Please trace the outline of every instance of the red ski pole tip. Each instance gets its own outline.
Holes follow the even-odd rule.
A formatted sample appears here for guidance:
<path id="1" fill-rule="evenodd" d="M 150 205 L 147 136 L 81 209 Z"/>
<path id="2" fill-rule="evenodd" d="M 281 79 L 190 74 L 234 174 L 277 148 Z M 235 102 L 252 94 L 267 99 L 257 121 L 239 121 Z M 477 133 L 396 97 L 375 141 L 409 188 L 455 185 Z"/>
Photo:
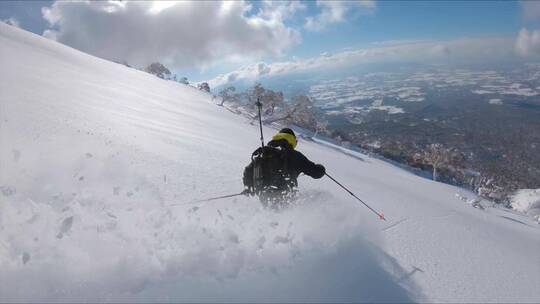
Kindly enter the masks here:
<path id="1" fill-rule="evenodd" d="M 383 213 L 380 213 L 379 216 L 380 219 L 386 221 L 386 220 Z"/>

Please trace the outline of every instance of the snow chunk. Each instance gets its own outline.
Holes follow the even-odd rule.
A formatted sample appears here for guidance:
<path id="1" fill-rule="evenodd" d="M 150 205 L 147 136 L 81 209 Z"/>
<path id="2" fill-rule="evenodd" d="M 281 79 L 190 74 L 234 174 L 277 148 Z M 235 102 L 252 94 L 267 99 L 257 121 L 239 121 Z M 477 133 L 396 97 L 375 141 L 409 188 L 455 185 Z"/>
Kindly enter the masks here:
<path id="1" fill-rule="evenodd" d="M 525 213 L 532 216 L 540 223 L 540 189 L 519 189 L 511 198 L 511 206 L 514 210 Z"/>

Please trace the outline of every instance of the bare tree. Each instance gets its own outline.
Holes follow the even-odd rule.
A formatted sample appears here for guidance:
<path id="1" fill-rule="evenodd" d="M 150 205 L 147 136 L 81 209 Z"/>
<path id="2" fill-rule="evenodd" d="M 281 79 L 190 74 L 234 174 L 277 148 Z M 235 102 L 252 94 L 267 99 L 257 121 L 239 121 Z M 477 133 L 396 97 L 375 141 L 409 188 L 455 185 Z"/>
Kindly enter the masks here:
<path id="1" fill-rule="evenodd" d="M 266 113 L 266 114 L 273 115 L 275 111 L 276 107 L 283 107 L 284 103 L 284 96 L 282 92 L 278 92 L 270 90 L 265 90 L 261 98 L 261 101 L 266 108 L 267 108 Z"/>
<path id="2" fill-rule="evenodd" d="M 262 85 L 261 83 L 256 83 L 252 89 L 252 92 L 250 96 L 255 99 L 252 101 L 256 101 L 257 98 L 261 98 L 264 94 L 265 93 L 265 89 Z"/>
<path id="3" fill-rule="evenodd" d="M 302 127 L 312 130 L 316 130 L 317 120 L 315 108 L 312 99 L 305 95 L 298 95 L 293 98 L 293 109 L 291 117 L 292 117 L 292 122 Z"/>
<path id="4" fill-rule="evenodd" d="M 315 129 L 315 134 L 312 136 L 315 137 L 321 132 L 327 132 L 328 130 L 328 124 L 329 124 L 327 120 L 319 119 L 316 120 Z"/>
<path id="5" fill-rule="evenodd" d="M 189 81 L 188 81 L 187 77 L 182 77 L 177 81 L 180 83 L 187 85 L 189 85 Z"/>
<path id="6" fill-rule="evenodd" d="M 221 98 L 221 106 L 226 102 L 234 101 L 240 103 L 244 99 L 248 108 L 253 109 L 257 100 L 261 102 L 263 106 L 262 113 L 265 117 L 264 121 L 266 124 L 283 121 L 288 124 L 295 124 L 317 132 L 322 132 L 326 131 L 328 123 L 320 119 L 312 100 L 307 95 L 296 95 L 289 102 L 285 102 L 284 94 L 282 92 L 266 89 L 259 83 L 257 83 L 243 93 L 236 93 L 235 87 L 231 86 L 221 90 L 218 94 Z"/>
<path id="7" fill-rule="evenodd" d="M 263 109 L 263 113 L 266 115 L 273 115 L 277 107 L 283 107 L 284 103 L 284 96 L 282 92 L 275 91 L 268 89 L 264 88 L 260 83 L 256 83 L 253 87 L 247 90 L 246 94 L 248 101 L 248 105 L 254 105 L 257 100 L 261 102 Z"/>
<path id="8" fill-rule="evenodd" d="M 296 124 L 302 127 L 312 130 L 316 130 L 317 122 L 317 114 L 315 108 L 311 99 L 308 96 L 300 94 L 293 97 L 290 104 L 285 107 L 282 115 L 272 118 L 265 120 L 266 123 L 271 123 L 280 121 L 284 121 L 290 124 Z"/>
<path id="9" fill-rule="evenodd" d="M 424 151 L 423 156 L 427 163 L 431 165 L 433 169 L 433 180 L 436 181 L 438 177 L 438 169 L 444 164 L 448 162 L 450 158 L 449 151 L 442 146 L 444 145 L 437 143 L 427 145 L 427 149 Z"/>
<path id="10" fill-rule="evenodd" d="M 234 86 L 230 86 L 220 91 L 218 94 L 221 97 L 221 101 L 220 106 L 224 106 L 222 105 L 226 102 L 229 102 L 238 101 L 238 96 L 240 95 L 236 93 L 236 89 Z"/>
<path id="11" fill-rule="evenodd" d="M 144 69 L 144 71 L 163 79 L 168 78 L 170 77 L 171 73 L 164 65 L 158 62 L 156 62 L 151 64 Z"/>
<path id="12" fill-rule="evenodd" d="M 265 92 L 265 88 L 259 83 L 255 83 L 254 86 L 246 90 L 245 95 L 246 99 L 247 97 L 247 102 L 250 107 L 254 107 L 257 101 L 259 101 L 264 104 L 262 98 Z"/>
<path id="13" fill-rule="evenodd" d="M 198 84 L 197 87 L 199 90 L 205 91 L 209 93 L 210 93 L 210 88 L 208 83 L 206 82 L 205 82 Z"/>

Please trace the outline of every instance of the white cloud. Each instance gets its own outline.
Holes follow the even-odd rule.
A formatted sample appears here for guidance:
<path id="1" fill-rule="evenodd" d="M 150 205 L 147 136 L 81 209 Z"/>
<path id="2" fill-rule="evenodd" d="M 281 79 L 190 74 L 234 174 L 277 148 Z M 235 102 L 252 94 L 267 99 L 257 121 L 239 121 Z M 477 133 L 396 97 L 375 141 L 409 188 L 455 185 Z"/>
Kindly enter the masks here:
<path id="1" fill-rule="evenodd" d="M 10 17 L 10 18 L 2 20 L 5 23 L 9 25 L 14 26 L 20 28 L 20 24 L 18 20 L 14 17 Z"/>
<path id="2" fill-rule="evenodd" d="M 346 17 L 352 10 L 359 9 L 367 11 L 372 11 L 376 5 L 374 1 L 325 1 L 317 0 L 317 6 L 321 11 L 318 15 L 306 18 L 305 28 L 308 30 L 317 31 L 323 30 L 327 26 L 345 21 Z"/>
<path id="3" fill-rule="evenodd" d="M 259 16 L 267 19 L 283 21 L 288 19 L 292 19 L 298 11 L 302 11 L 306 9 L 306 6 L 302 2 L 298 1 L 283 1 L 267 0 L 263 0 L 262 3 L 262 8 L 260 12 L 259 11 Z"/>
<path id="4" fill-rule="evenodd" d="M 523 27 L 519 33 L 516 42 L 516 50 L 520 55 L 525 57 L 529 56 L 538 55 L 540 54 L 540 31 L 538 30 L 529 31 Z"/>
<path id="5" fill-rule="evenodd" d="M 262 62 L 258 64 L 257 65 L 257 71 L 258 75 L 264 75 L 269 73 L 270 71 L 270 67 L 263 62 Z"/>
<path id="6" fill-rule="evenodd" d="M 538 1 L 521 1 L 522 12 L 523 16 L 526 20 L 533 20 L 540 19 L 540 2 Z"/>
<path id="7" fill-rule="evenodd" d="M 173 68 L 192 66 L 202 67 L 221 62 L 255 60 L 265 57 L 274 57 L 281 56 L 284 50 L 299 42 L 300 37 L 297 31 L 285 25 L 282 21 L 302 7 L 296 4 L 264 4 L 262 10 L 255 14 L 251 12 L 253 6 L 243 1 L 222 1 L 179 2 L 159 1 L 155 2 L 139 1 L 93 1 L 77 2 L 57 1 L 51 7 L 42 9 L 43 17 L 50 23 L 51 29 L 45 31 L 43 35 L 88 53 L 111 60 L 124 61 L 137 66 L 142 66 L 154 61 L 159 61 Z M 273 12 L 263 9 L 271 6 L 279 9 Z"/>
<path id="8" fill-rule="evenodd" d="M 416 41 L 399 43 L 394 41 L 390 44 L 382 43 L 374 44 L 376 47 L 342 51 L 334 54 L 322 53 L 318 56 L 311 58 L 279 62 L 268 64 L 258 63 L 244 67 L 230 73 L 219 76 L 209 81 L 212 87 L 218 86 L 241 79 L 254 80 L 262 76 L 270 76 L 283 75 L 298 72 L 304 72 L 318 70 L 325 70 L 344 68 L 349 68 L 356 65 L 380 63 L 441 63 L 445 64 L 462 63 L 487 63 L 513 59 L 515 55 L 512 38 L 500 37 L 490 38 L 465 38 L 446 41 Z M 260 73 L 259 66 L 264 65 L 264 73 Z"/>

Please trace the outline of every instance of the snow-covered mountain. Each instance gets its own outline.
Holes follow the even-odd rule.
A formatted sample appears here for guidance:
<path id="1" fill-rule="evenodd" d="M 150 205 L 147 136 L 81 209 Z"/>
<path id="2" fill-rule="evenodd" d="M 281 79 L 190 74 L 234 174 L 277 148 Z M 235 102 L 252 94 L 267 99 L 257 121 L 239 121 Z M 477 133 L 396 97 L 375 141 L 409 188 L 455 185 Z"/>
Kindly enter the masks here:
<path id="1" fill-rule="evenodd" d="M 253 149 L 259 145 L 258 126 L 213 104 L 210 96 L 191 87 L 99 59 L 0 22 L 0 301 L 145 301 L 247 301 L 355 301 L 540 302 L 540 228 L 532 219 L 490 206 L 487 202 L 473 203 L 474 195 L 458 188 L 420 178 L 383 161 L 353 152 L 342 153 L 331 147 L 303 140 L 297 147 L 311 159 L 326 165 L 327 171 L 387 216 L 384 223 L 327 179 L 299 178 L 301 195 L 296 205 L 279 213 L 263 209 L 255 198 L 242 197 L 204 203 L 180 205 L 194 200 L 241 191 L 241 174 Z M 264 128 L 266 139 L 276 130 Z"/>

